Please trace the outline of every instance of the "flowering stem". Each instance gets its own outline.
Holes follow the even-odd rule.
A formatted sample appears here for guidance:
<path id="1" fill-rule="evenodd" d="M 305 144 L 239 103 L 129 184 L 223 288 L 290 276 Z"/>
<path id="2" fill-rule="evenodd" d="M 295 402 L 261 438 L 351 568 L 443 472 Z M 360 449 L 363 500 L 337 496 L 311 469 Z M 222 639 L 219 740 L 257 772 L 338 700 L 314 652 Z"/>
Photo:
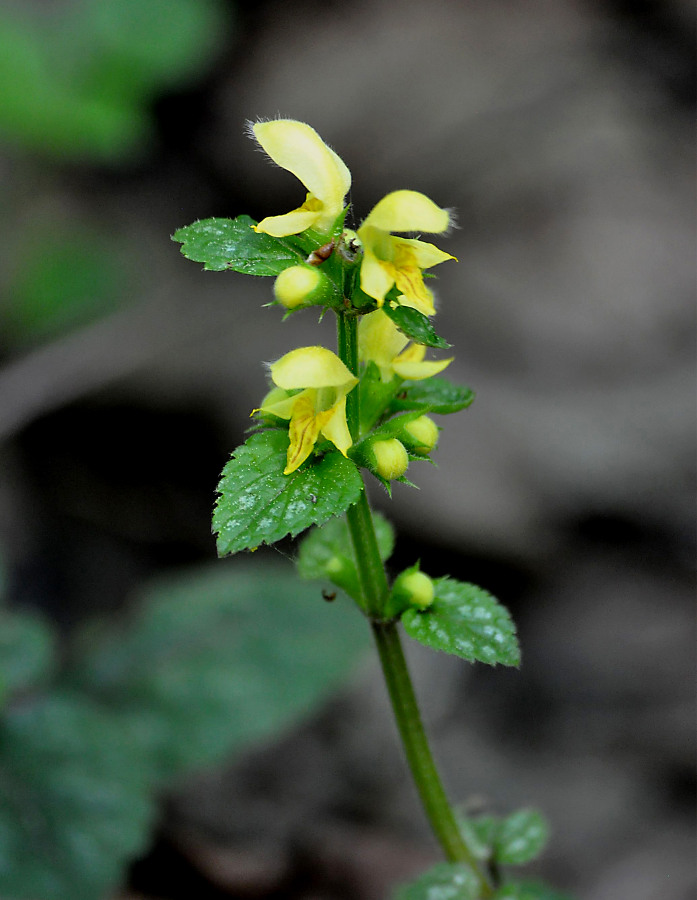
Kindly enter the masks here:
<path id="1" fill-rule="evenodd" d="M 356 556 L 360 561 L 357 569 L 365 604 L 364 608 L 369 617 L 380 620 L 389 592 L 389 588 L 383 564 L 381 559 L 369 504 L 365 490 L 361 493 L 359 501 L 347 511 L 347 520 Z M 338 314 L 338 342 L 339 356 L 352 373 L 358 375 L 357 317 Z M 349 429 L 354 440 L 358 434 L 360 414 L 359 403 L 359 390 L 353 390 L 348 394 L 346 412 Z"/>
<path id="2" fill-rule="evenodd" d="M 479 878 L 481 900 L 494 896 L 490 884 L 462 837 L 431 753 L 395 622 L 383 619 L 389 588 L 385 568 L 379 553 L 371 512 L 365 491 L 360 500 L 347 511 L 347 519 L 354 548 L 359 578 L 365 602 L 365 610 L 370 618 L 382 668 L 406 757 L 422 802 L 433 831 L 449 861 L 467 863 Z M 352 372 L 358 376 L 357 320 L 355 316 L 339 313 L 337 333 L 339 356 Z M 358 433 L 360 414 L 360 390 L 354 390 L 347 395 L 347 420 L 353 439 Z"/>
<path id="3" fill-rule="evenodd" d="M 337 313 L 337 339 L 339 356 L 353 375 L 359 376 L 358 345 L 358 317 Z M 358 435 L 360 418 L 359 413 L 359 392 L 357 389 L 349 392 L 346 398 L 346 412 L 348 425 L 353 441 L 357 439 Z"/>
<path id="4" fill-rule="evenodd" d="M 434 833 L 449 862 L 467 862 L 480 879 L 480 897 L 485 898 L 491 897 L 493 893 L 475 858 L 463 840 L 452 809 L 446 795 L 429 746 L 395 622 L 374 622 L 372 627 L 384 675 L 406 756 L 420 797 Z"/>

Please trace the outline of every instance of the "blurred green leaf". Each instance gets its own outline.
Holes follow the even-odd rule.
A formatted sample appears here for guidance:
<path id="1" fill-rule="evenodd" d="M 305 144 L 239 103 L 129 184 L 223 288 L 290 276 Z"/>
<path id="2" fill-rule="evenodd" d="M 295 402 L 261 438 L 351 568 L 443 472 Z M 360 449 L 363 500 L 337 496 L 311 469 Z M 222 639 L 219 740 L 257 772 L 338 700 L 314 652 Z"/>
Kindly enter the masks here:
<path id="1" fill-rule="evenodd" d="M 120 631 L 86 635 L 84 655 L 72 674 L 72 679 L 122 718 L 137 741 L 151 750 L 163 777 L 169 776 L 191 767 L 204 765 L 277 733 L 310 712 L 340 684 L 367 645 L 368 633 L 362 618 L 351 605 L 323 603 L 317 592 L 299 580 L 288 564 L 263 559 L 221 563 L 157 583 L 142 594 L 131 623 Z"/>
<path id="2" fill-rule="evenodd" d="M 204 270 L 215 271 L 232 270 L 251 275 L 264 276 L 278 275 L 286 268 L 304 261 L 304 255 L 287 239 L 276 238 L 253 230 L 254 220 L 244 214 L 235 219 L 209 218 L 178 229 L 172 237 L 174 241 L 183 244 L 179 251 L 188 259 L 204 263 Z"/>
<path id="3" fill-rule="evenodd" d="M 476 859 L 489 862 L 492 858 L 494 843 L 501 821 L 499 817 L 493 816 L 481 816 L 474 818 L 469 818 L 462 814 L 457 817 L 459 828 L 464 841 L 467 846 Z"/>
<path id="4" fill-rule="evenodd" d="M 479 881 L 470 868 L 463 863 L 439 863 L 414 881 L 397 889 L 393 896 L 393 900 L 479 900 Z"/>
<path id="5" fill-rule="evenodd" d="M 301 577 L 307 579 L 327 579 L 359 601 L 362 595 L 357 572 L 354 549 L 346 519 L 342 517 L 333 519 L 318 527 L 313 528 L 301 542 L 297 563 L 298 571 Z M 394 547 L 394 531 L 389 522 L 378 513 L 373 513 L 373 519 L 380 556 L 384 563 L 391 555 Z"/>
<path id="6" fill-rule="evenodd" d="M 326 577 L 327 562 L 335 555 L 347 554 L 353 557 L 353 547 L 347 523 L 344 518 L 331 520 L 320 527 L 315 527 L 301 543 L 298 561 L 298 569 L 301 577 L 309 579 L 320 579 Z M 394 528 L 380 513 L 373 513 L 373 519 L 381 560 L 386 561 L 391 556 L 394 546 Z"/>
<path id="7" fill-rule="evenodd" d="M 340 515 L 357 502 L 363 489 L 363 481 L 354 464 L 337 451 L 332 451 L 319 458 L 313 456 L 298 469 L 287 475 L 283 474 L 289 435 L 284 429 L 253 434 L 242 446 L 238 447 L 224 469 L 218 487 L 219 496 L 213 517 L 213 530 L 218 536 L 217 544 L 219 556 L 229 555 L 244 549 L 253 549 L 263 543 L 274 543 L 289 534 L 294 536 L 314 524 L 321 524 L 334 516 Z"/>
<path id="8" fill-rule="evenodd" d="M 458 815 L 458 823 L 465 843 L 478 859 L 495 862 L 500 865 L 523 865 L 536 858 L 543 850 L 549 838 L 549 828 L 545 817 L 536 809 L 524 808 L 515 811 L 504 818 L 497 816 L 468 817 L 464 815 Z"/>
<path id="9" fill-rule="evenodd" d="M 96 89 L 111 86 L 110 95 L 150 95 L 156 90 L 185 82 L 210 63 L 229 27 L 229 7 L 218 0 L 102 0 L 95 2 L 80 3 L 75 10 L 72 34 L 81 29 L 84 44 L 88 43 L 95 49 L 82 64 L 83 81 Z"/>
<path id="10" fill-rule="evenodd" d="M 52 669 L 54 662 L 54 637 L 49 627 L 37 616 L 31 614 L 16 612 L 4 608 L 0 610 L 0 705 L 17 692 L 35 685 L 47 677 Z"/>
<path id="11" fill-rule="evenodd" d="M 0 896 L 8 900 L 97 900 L 120 883 L 124 865 L 143 848 L 153 820 L 153 807 L 148 790 L 152 774 L 148 760 L 122 724 L 78 696 L 58 695 L 11 710 L 0 724 L 2 763 L 0 770 Z"/>
<path id="12" fill-rule="evenodd" d="M 5 297 L 0 304 L 0 328 L 4 339 L 14 344 L 21 344 L 54 336 L 76 326 L 83 325 L 116 308 L 126 289 L 123 260 L 107 236 L 63 226 L 60 233 L 39 229 L 27 236 L 19 249 L 14 274 Z"/>
<path id="13" fill-rule="evenodd" d="M 506 817 L 500 824 L 496 837 L 494 847 L 494 859 L 502 865 L 519 865 L 527 863 L 538 856 L 544 848 L 548 840 L 549 832 L 547 821 L 541 813 L 534 809 L 520 809 Z"/>
<path id="14" fill-rule="evenodd" d="M 494 900 L 572 900 L 571 896 L 557 891 L 544 884 L 536 882 L 510 882 L 497 890 L 494 896 Z"/>
<path id="15" fill-rule="evenodd" d="M 59 11 L 38 9 L 35 15 L 21 7 L 0 11 L 0 134 L 8 141 L 46 155 L 73 158 L 87 157 L 105 161 L 117 160 L 138 150 L 153 134 L 149 103 L 159 91 L 181 83 L 209 65 L 229 23 L 224 5 L 214 0 L 101 0 L 97 3 L 71 2 Z"/>
<path id="16" fill-rule="evenodd" d="M 514 625 L 507 610 L 490 594 L 477 586 L 445 577 L 435 580 L 435 599 L 432 606 L 423 611 L 410 609 L 403 613 L 401 620 L 408 635 L 426 646 L 459 656 L 469 661 L 478 661 L 493 665 L 498 664 L 517 666 L 520 662 L 520 654 Z"/>

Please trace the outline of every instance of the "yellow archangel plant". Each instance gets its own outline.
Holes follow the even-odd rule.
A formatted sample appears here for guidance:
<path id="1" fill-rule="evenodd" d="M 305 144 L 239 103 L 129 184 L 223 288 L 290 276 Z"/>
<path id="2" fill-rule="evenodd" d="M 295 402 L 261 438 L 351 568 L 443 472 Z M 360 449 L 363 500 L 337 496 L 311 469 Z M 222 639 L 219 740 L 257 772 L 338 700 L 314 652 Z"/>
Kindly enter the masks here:
<path id="1" fill-rule="evenodd" d="M 458 821 L 445 793 L 424 730 L 401 644 L 398 626 L 422 644 L 476 662 L 517 666 L 521 657 L 510 613 L 484 589 L 448 577 L 430 578 L 417 563 L 391 579 L 384 565 L 393 543 L 388 523 L 374 521 L 362 472 L 368 469 L 389 492 L 392 481 L 406 482 L 405 472 L 412 460 L 427 459 L 438 443 L 440 428 L 429 416 L 456 413 L 471 404 L 473 392 L 440 376 L 453 359 L 426 359 L 427 348 L 450 347 L 433 329 L 434 297 L 424 282 L 424 271 L 455 257 L 412 234 L 443 234 L 452 224 L 451 214 L 422 193 L 397 189 L 380 200 L 354 232 L 344 227 L 347 210 L 343 203 L 351 185 L 350 170 L 309 125 L 288 118 L 251 124 L 253 137 L 274 162 L 297 177 L 306 186 L 306 199 L 299 208 L 255 222 L 248 217 L 202 220 L 178 231 L 173 237 L 183 243 L 182 253 L 213 269 L 276 277 L 275 300 L 287 316 L 317 306 L 336 315 L 338 355 L 322 346 L 301 346 L 269 365 L 273 387 L 261 404 L 253 432 L 224 467 L 213 523 L 221 556 L 293 536 L 316 525 L 300 546 L 297 563 L 302 576 L 330 582 L 350 596 L 369 621 L 411 771 L 431 825 L 448 862 L 432 869 L 398 897 L 423 898 L 439 893 L 476 900 L 551 900 L 549 890 L 502 878 L 503 867 L 532 859 L 544 844 L 545 823 L 536 812 L 523 809 L 502 820 Z"/>

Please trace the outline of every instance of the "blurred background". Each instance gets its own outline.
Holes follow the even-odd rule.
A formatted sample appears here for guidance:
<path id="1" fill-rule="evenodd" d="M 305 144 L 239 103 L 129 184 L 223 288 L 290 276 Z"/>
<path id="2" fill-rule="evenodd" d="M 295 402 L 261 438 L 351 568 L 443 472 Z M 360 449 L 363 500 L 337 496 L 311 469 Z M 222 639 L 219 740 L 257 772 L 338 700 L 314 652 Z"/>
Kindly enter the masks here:
<path id="1" fill-rule="evenodd" d="M 355 223 L 389 190 L 410 187 L 457 211 L 458 227 L 441 246 L 460 260 L 437 269 L 438 332 L 455 345 L 450 375 L 478 393 L 472 409 L 444 420 L 437 469 L 425 466 L 410 475 L 422 489 L 370 494 L 399 531 L 395 571 L 419 558 L 425 571 L 479 583 L 511 607 L 524 650 L 521 671 L 488 670 L 408 647 L 438 761 L 452 797 L 486 810 L 535 804 L 551 819 L 554 836 L 535 873 L 586 900 L 686 900 L 694 896 L 694 162 L 694 6 L 684 0 L 506 0 L 464 3 L 164 0 L 5 0 L 0 9 L 0 458 L 0 530 L 6 759 L 0 773 L 0 895 L 4 898 L 279 898 L 376 900 L 438 858 L 406 774 L 370 648 L 313 585 L 298 590 L 317 604 L 304 619 L 269 601 L 270 650 L 233 672 L 216 660 L 212 636 L 235 607 L 235 590 L 286 564 L 293 545 L 216 565 L 209 518 L 218 476 L 266 388 L 263 364 L 302 343 L 333 342 L 331 317 L 318 327 L 312 311 L 281 321 L 268 280 L 207 271 L 182 257 L 169 235 L 198 218 L 284 213 L 304 199 L 300 184 L 260 156 L 244 133 L 245 120 L 282 115 L 310 122 L 352 169 Z M 136 718 L 118 719 L 134 697 L 182 698 L 179 741 L 194 734 L 207 697 L 215 695 L 218 719 L 244 700 L 260 669 L 269 676 L 237 739 L 203 730 L 190 759 L 180 747 L 156 772 L 128 754 L 167 746 L 160 721 L 143 700 Z M 277 695 L 279 682 L 303 684 L 300 659 L 312 674 L 288 715 Z M 329 652 L 314 659 L 314 615 L 320 604 Z M 170 654 L 200 625 L 196 661 Z M 155 689 L 146 661 L 170 665 Z M 262 586 L 272 599 L 289 569 Z"/>

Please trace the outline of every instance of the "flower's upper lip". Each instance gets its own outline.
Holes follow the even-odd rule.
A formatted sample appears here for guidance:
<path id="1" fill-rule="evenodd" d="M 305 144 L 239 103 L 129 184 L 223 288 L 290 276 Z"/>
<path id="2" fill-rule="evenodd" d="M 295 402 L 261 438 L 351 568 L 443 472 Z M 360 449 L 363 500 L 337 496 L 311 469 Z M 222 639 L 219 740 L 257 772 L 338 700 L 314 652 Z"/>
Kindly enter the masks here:
<path id="1" fill-rule="evenodd" d="M 448 211 L 439 207 L 425 195 L 419 192 L 410 190 L 397 190 L 386 195 L 375 205 L 358 230 L 360 235 L 361 230 L 368 225 L 386 232 L 416 232 L 441 233 L 449 228 L 450 218 Z"/>
<path id="2" fill-rule="evenodd" d="M 295 120 L 279 119 L 252 125 L 251 130 L 259 144 L 275 163 L 295 175 L 305 186 L 309 192 L 305 202 L 300 208 L 282 216 L 269 217 L 257 225 L 257 230 L 265 231 L 264 222 L 268 224 L 276 235 L 297 233 L 309 227 L 314 227 L 321 231 L 328 231 L 343 209 L 344 199 L 351 185 L 351 175 L 344 162 L 321 138 L 311 126 Z"/>
<path id="3" fill-rule="evenodd" d="M 346 385 L 354 385 L 359 381 L 333 352 L 320 346 L 298 348 L 286 354 L 271 366 L 271 375 L 275 384 L 287 390 L 302 388 L 344 387 Z"/>

